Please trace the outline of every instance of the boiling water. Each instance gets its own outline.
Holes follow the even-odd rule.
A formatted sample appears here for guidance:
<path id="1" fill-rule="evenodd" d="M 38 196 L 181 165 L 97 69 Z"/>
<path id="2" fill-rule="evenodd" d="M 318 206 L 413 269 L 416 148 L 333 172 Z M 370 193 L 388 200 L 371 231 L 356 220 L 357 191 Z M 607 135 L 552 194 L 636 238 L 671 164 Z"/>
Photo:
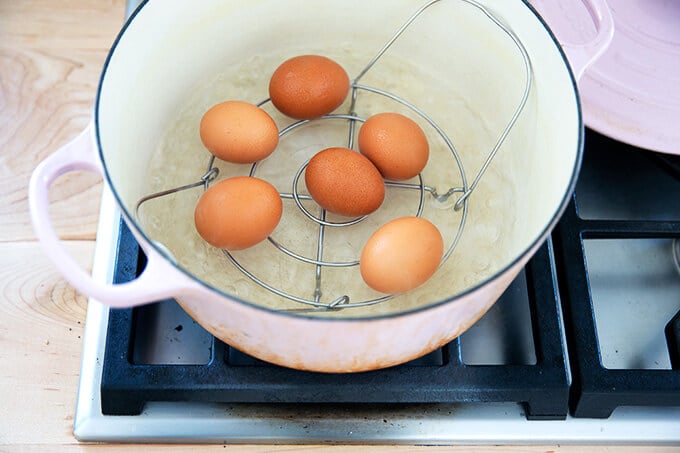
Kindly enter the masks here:
<path id="1" fill-rule="evenodd" d="M 425 285 L 388 301 L 372 306 L 334 311 L 318 310 L 313 313 L 323 316 L 364 316 L 396 312 L 430 304 L 450 297 L 491 276 L 509 262 L 517 251 L 512 242 L 523 227 L 516 210 L 515 177 L 519 163 L 513 156 L 513 147 L 526 146 L 525 137 L 513 131 L 469 201 L 469 213 L 461 239 L 451 256 Z M 282 60 L 277 56 L 257 56 L 202 82 L 191 92 L 173 122 L 168 126 L 155 152 L 146 193 L 152 193 L 198 181 L 207 169 L 210 155 L 199 140 L 199 124 L 203 113 L 212 105 L 227 100 L 241 100 L 258 103 L 266 99 L 269 76 Z M 483 163 L 503 128 L 498 126 L 509 119 L 516 104 L 499 112 L 481 112 L 474 109 L 474 93 L 459 93 L 454 82 L 423 71 L 404 61 L 385 55 L 360 83 L 393 92 L 418 106 L 445 130 L 462 158 L 469 184 Z M 196 232 L 193 220 L 194 208 L 204 189 L 200 187 L 147 202 L 140 210 L 140 222 L 150 238 L 165 245 L 183 268 L 220 291 L 265 307 L 293 311 L 307 306 L 277 295 L 255 283 L 234 266 L 222 252 L 204 242 Z M 315 153 L 327 147 L 348 145 L 348 122 L 344 120 L 313 121 L 284 136 L 275 152 L 259 164 L 254 175 L 271 182 L 281 193 L 291 193 L 295 173 Z M 387 187 L 385 203 L 378 210 L 356 226 L 326 227 L 323 256 L 326 261 L 357 261 L 365 240 L 380 226 L 395 217 L 416 214 L 420 195 L 418 190 Z M 305 299 L 314 299 L 316 267 L 289 257 L 265 241 L 249 249 L 232 253 L 234 257 L 253 274 L 275 288 Z M 360 91 L 355 110 L 360 118 L 386 111 L 401 112 L 420 123 L 430 142 L 430 159 L 422 175 L 424 183 L 444 194 L 449 188 L 462 186 L 460 173 L 451 152 L 434 129 L 410 110 L 382 96 Z M 293 200 L 284 199 L 283 217 L 271 237 L 295 253 L 311 258 L 316 257 L 319 226 L 302 214 Z M 340 268 L 324 267 L 321 272 L 321 302 L 329 302 L 344 294 L 356 302 L 382 297 L 363 283 L 358 266 Z M 425 192 L 424 216 L 441 230 L 447 250 L 457 234 L 462 212 L 452 209 L 459 194 L 442 203 Z M 330 56 L 344 66 L 352 77 L 367 63 L 368 57 L 359 58 L 350 49 Z M 219 162 L 220 178 L 249 174 L 252 166 Z M 263 106 L 282 129 L 294 121 L 283 116 L 268 103 Z M 304 201 L 308 210 L 319 216 L 320 210 L 313 201 Z M 306 194 L 303 176 L 298 183 L 298 193 Z M 349 100 L 335 112 L 348 113 Z M 503 121 L 491 124 L 487 119 L 503 116 Z M 328 214 L 327 221 L 348 221 Z M 519 79 L 516 99 L 521 97 L 521 83 Z"/>

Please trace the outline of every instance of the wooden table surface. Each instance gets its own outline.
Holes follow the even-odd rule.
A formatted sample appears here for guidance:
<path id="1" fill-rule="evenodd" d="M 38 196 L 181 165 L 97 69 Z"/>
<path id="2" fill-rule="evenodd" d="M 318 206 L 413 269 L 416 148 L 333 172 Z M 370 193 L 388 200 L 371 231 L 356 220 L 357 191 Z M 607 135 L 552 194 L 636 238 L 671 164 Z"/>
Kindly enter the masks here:
<path id="1" fill-rule="evenodd" d="M 0 451 L 69 451 L 74 450 L 139 451 L 140 445 L 79 445 L 72 433 L 87 299 L 75 291 L 57 272 L 44 255 L 34 236 L 28 215 L 27 184 L 32 170 L 40 161 L 83 129 L 90 119 L 99 75 L 105 56 L 123 21 L 125 0 L 0 0 L 0 365 Z M 91 266 L 102 183 L 87 173 L 74 173 L 59 179 L 51 192 L 53 221 L 68 250 L 85 269 Z M 370 451 L 553 451 L 611 451 L 613 447 L 453 447 L 371 447 Z M 218 446 L 203 449 L 249 451 L 326 451 L 328 446 Z M 178 451 L 189 450 L 186 446 L 155 446 L 144 448 Z M 365 451 L 365 447 L 334 447 L 342 450 Z M 615 451 L 640 451 L 636 446 Z M 672 451 L 661 446 L 649 451 Z"/>

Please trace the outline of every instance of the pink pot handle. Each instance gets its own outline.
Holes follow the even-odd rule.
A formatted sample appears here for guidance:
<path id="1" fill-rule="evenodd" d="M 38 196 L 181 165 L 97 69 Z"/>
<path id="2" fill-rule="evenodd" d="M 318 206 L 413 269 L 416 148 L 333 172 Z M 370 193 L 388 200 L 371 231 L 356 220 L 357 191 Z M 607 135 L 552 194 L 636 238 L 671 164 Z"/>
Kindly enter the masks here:
<path id="1" fill-rule="evenodd" d="M 186 278 L 159 254 L 152 250 L 147 251 L 147 264 L 141 275 L 136 279 L 128 283 L 118 284 L 108 284 L 96 280 L 82 269 L 65 250 L 53 227 L 49 214 L 49 188 L 59 176 L 72 171 L 85 170 L 103 175 L 103 169 L 97 157 L 94 144 L 95 139 L 91 123 L 78 137 L 53 153 L 37 166 L 32 175 L 29 186 L 29 199 L 30 211 L 35 234 L 41 242 L 47 255 L 68 281 L 80 292 L 112 307 L 119 308 L 129 307 L 168 298 L 178 294 L 183 287 L 181 283 Z"/>
<path id="2" fill-rule="evenodd" d="M 588 42 L 580 44 L 566 43 L 561 41 L 562 48 L 566 54 L 573 72 L 576 80 L 580 79 L 587 68 L 599 58 L 603 54 L 610 44 L 614 35 L 614 21 L 610 9 L 607 4 L 606 0 L 581 0 L 584 4 L 596 28 L 596 36 Z M 544 13 L 540 7 L 540 1 L 534 0 L 529 1 L 543 13 Z M 544 18 L 550 26 L 551 21 L 549 15 L 546 11 Z M 554 1 L 550 0 L 547 3 Z"/>

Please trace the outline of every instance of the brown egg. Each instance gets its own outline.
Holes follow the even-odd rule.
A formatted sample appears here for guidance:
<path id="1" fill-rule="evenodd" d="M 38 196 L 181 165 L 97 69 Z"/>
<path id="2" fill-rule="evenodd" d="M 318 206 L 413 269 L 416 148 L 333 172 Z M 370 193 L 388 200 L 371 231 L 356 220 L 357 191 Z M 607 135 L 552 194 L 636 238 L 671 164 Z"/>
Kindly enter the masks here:
<path id="1" fill-rule="evenodd" d="M 290 59 L 281 64 L 275 71 L 270 79 L 269 90 L 271 101 L 277 109 L 286 115 L 298 119 L 311 119 L 320 117 L 331 112 L 341 105 L 347 96 L 349 89 L 349 77 L 343 68 L 336 62 L 326 57 L 315 55 L 302 55 Z"/>
<path id="2" fill-rule="evenodd" d="M 385 178 L 395 180 L 402 180 L 409 179 L 419 174 L 426 166 L 429 156 L 429 145 L 425 134 L 418 124 L 406 116 L 395 113 L 381 113 L 368 118 L 362 126 L 359 132 L 358 141 L 360 152 L 371 160 Z"/>
<path id="3" fill-rule="evenodd" d="M 366 215 L 378 209 L 384 200 L 385 193 L 384 182 L 379 172 L 371 162 L 359 153 L 346 148 L 328 148 L 317 153 L 310 161 L 305 171 L 305 180 L 309 193 L 318 204 L 332 213 L 353 217 Z"/>
<path id="4" fill-rule="evenodd" d="M 204 145 L 213 155 L 225 161 L 235 163 L 252 163 L 264 159 L 274 151 L 278 144 L 279 138 L 277 125 L 267 112 L 252 104 L 239 101 L 227 101 L 216 105 L 209 109 L 203 116 L 200 123 L 200 136 Z"/>
<path id="5" fill-rule="evenodd" d="M 224 179 L 213 185 L 201 196 L 195 209 L 195 226 L 200 236 L 207 242 L 215 247 L 231 250 L 241 250 L 255 245 L 268 237 L 278 224 L 282 214 L 282 202 L 278 191 L 269 183 L 259 178 L 243 176 Z"/>
<path id="6" fill-rule="evenodd" d="M 417 217 L 402 217 L 389 222 L 381 227 L 369 238 L 364 247 L 360 259 L 360 272 L 367 285 L 377 291 L 388 294 L 401 293 L 415 288 L 423 284 L 436 272 L 443 256 L 443 239 L 437 227 L 425 219 Z"/>

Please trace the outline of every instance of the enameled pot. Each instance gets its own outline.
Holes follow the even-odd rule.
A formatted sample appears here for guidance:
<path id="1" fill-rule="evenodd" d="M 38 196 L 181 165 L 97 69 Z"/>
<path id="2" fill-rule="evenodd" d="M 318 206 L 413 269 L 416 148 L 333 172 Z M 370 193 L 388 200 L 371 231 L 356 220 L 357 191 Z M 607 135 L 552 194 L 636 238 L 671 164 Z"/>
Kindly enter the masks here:
<path id="1" fill-rule="evenodd" d="M 429 196 L 422 214 L 442 221 L 447 248 L 458 238 L 446 225 L 464 223 L 458 243 L 432 279 L 419 288 L 377 304 L 337 309 L 306 309 L 241 275 L 220 253 L 199 242 L 191 226 L 190 212 L 161 203 L 159 211 L 173 210 L 175 222 L 144 222 L 136 211 L 137 201 L 154 190 L 149 184 L 156 176 L 182 182 L 196 161 L 203 165 L 206 154 L 194 132 L 202 103 L 226 100 L 209 96 L 214 93 L 255 102 L 275 64 L 293 55 L 319 53 L 333 57 L 354 78 L 378 50 L 423 3 L 411 0 L 331 0 L 186 1 L 181 0 L 146 1 L 127 22 L 113 46 L 103 70 L 92 123 L 79 137 L 50 156 L 35 169 L 30 185 L 30 205 L 35 231 L 55 265 L 79 291 L 112 307 L 128 307 L 172 297 L 202 326 L 225 342 L 260 359 L 292 368 L 326 372 L 355 372 L 391 366 L 411 360 L 449 342 L 475 323 L 501 295 L 553 229 L 573 192 L 582 156 L 583 128 L 576 79 L 606 47 L 612 35 L 612 21 L 604 0 L 584 0 L 599 31 L 593 42 L 564 50 L 538 15 L 522 0 L 443 0 L 432 2 L 360 82 L 389 89 L 429 114 L 454 144 L 471 185 L 520 104 L 528 75 L 532 78 L 524 105 L 497 152 L 467 200 L 465 209 L 454 210 L 454 201 L 440 204 Z M 78 169 L 101 173 L 149 262 L 136 281 L 115 285 L 94 280 L 68 257 L 48 220 L 48 193 L 51 183 L 61 175 Z M 306 272 L 255 251 L 245 257 L 268 284 L 295 289 L 306 285 L 288 274 Z M 432 157 L 423 173 L 424 183 L 443 190 L 461 184 L 448 150 L 432 141 Z M 345 277 L 323 270 L 325 282 L 344 291 L 366 292 L 355 273 Z M 179 149 L 158 171 L 159 150 L 170 136 Z M 285 220 L 298 209 L 291 203 L 274 234 L 285 242 L 292 227 Z M 261 167 L 285 166 L 295 154 L 277 150 Z M 365 109 L 357 102 L 357 116 L 382 107 L 378 101 Z M 227 164 L 220 176 L 249 170 Z M 203 273 L 224 265 L 224 275 Z M 520 49 L 524 47 L 530 66 L 526 67 Z M 287 119 L 275 115 L 281 129 Z M 201 193 L 190 194 L 189 207 Z M 186 126 L 186 136 L 172 134 Z"/>

